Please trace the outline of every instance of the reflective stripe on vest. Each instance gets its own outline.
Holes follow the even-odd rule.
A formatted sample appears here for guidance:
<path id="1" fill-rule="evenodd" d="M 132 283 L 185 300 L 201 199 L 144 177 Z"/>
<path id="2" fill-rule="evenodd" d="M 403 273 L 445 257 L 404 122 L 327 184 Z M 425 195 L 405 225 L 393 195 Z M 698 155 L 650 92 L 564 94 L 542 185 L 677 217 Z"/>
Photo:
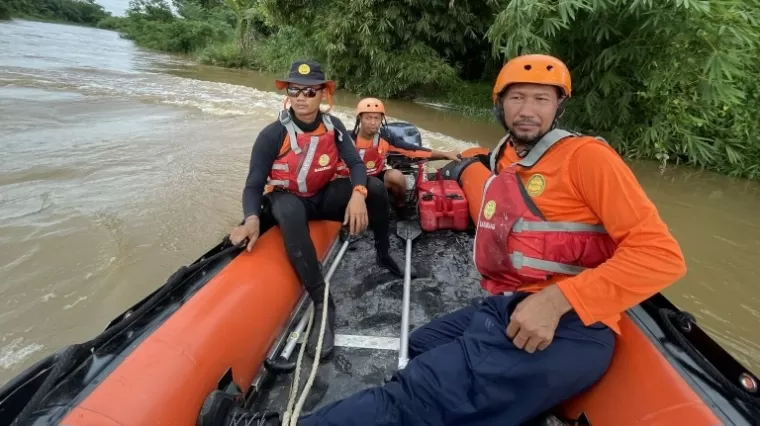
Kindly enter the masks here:
<path id="1" fill-rule="evenodd" d="M 306 179 L 313 163 L 314 159 L 320 140 L 320 136 L 311 136 L 309 146 L 296 178 L 299 192 L 307 194 L 308 190 Z M 285 127 L 290 141 L 290 149 L 296 154 L 301 154 L 302 150 L 298 145 L 297 135 L 305 133 L 295 124 L 287 110 L 283 110 L 280 114 L 279 119 L 280 123 Z M 327 132 L 333 131 L 334 126 L 330 117 L 326 114 L 322 114 L 322 120 Z M 274 186 L 288 187 L 288 181 L 282 180 L 268 180 L 267 184 Z M 272 167 L 273 170 L 290 171 L 288 164 L 275 163 Z"/>

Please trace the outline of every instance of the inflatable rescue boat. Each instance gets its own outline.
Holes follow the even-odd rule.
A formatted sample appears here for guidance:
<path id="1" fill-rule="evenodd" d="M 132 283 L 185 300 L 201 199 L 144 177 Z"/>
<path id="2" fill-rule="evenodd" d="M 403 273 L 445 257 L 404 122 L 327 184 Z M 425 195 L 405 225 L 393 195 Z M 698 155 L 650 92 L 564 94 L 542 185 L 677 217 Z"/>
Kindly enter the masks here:
<path id="1" fill-rule="evenodd" d="M 279 230 L 274 227 L 263 231 L 252 252 L 245 252 L 225 240 L 188 266 L 181 267 L 164 285 L 110 322 L 102 333 L 86 343 L 70 345 L 36 363 L 0 388 L 0 425 L 135 426 L 162 425 L 190 426 L 203 423 L 213 410 L 223 410 L 209 396 L 229 395 L 222 400 L 259 410 L 285 411 L 294 374 L 300 374 L 300 384 L 307 381 L 313 361 L 307 356 L 300 371 L 296 371 L 296 360 L 311 305 L 288 261 Z M 393 220 L 392 227 L 402 238 L 391 238 L 395 252 L 404 254 L 407 238 L 413 246 L 410 256 L 419 276 L 409 285 L 375 265 L 371 236 L 346 240 L 337 222 L 315 221 L 310 223 L 311 237 L 328 277 L 337 308 L 335 348 L 331 356 L 320 364 L 302 412 L 308 412 L 367 387 L 380 384 L 399 367 L 399 354 L 408 330 L 485 297 L 472 261 L 473 232 L 472 216 L 477 213 L 482 189 L 464 182 L 440 181 L 435 173 L 426 173 L 422 163 L 390 157 L 388 162 L 408 175 L 409 201 L 418 207 L 419 217 L 415 222 Z M 672 426 L 760 425 L 758 379 L 699 328 L 693 317 L 658 294 L 625 314 L 610 369 L 597 385 L 530 424 L 616 426 L 653 425 Z M 391 131 L 421 146 L 420 133 L 409 123 L 390 123 Z"/>

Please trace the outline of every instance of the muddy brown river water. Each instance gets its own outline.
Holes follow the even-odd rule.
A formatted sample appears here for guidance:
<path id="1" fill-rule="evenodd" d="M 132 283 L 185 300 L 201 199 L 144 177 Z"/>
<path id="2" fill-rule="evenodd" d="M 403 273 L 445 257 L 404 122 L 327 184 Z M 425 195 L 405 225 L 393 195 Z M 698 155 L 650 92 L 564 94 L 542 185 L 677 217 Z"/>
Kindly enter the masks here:
<path id="1" fill-rule="evenodd" d="M 217 243 L 241 217 L 241 196 L 252 144 L 258 131 L 275 118 L 283 97 L 274 91 L 272 75 L 200 66 L 184 59 L 142 50 L 110 31 L 25 21 L 0 23 L 0 384 L 43 356 L 69 343 L 87 340 L 104 328 L 108 321 L 165 282 L 176 268 L 193 260 Z M 689 270 L 685 278 L 664 293 L 679 306 L 695 314 L 700 324 L 741 362 L 760 374 L 760 221 L 760 184 L 682 168 L 659 171 L 657 163 L 637 162 L 631 166 L 684 249 Z M 493 147 L 502 133 L 497 126 L 409 102 L 390 101 L 387 105 L 391 118 L 409 121 L 421 128 L 425 145 L 442 149 L 462 149 L 477 144 Z M 341 93 L 336 100 L 336 113 L 350 127 L 357 96 Z"/>

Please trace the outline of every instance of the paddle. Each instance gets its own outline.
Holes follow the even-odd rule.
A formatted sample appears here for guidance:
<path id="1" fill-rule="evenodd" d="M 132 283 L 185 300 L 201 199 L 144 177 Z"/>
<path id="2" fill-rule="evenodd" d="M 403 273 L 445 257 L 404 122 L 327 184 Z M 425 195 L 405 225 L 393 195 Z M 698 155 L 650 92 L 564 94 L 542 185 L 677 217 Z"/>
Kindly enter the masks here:
<path id="1" fill-rule="evenodd" d="M 411 273 L 411 257 L 412 241 L 422 233 L 418 221 L 412 220 L 402 221 L 397 223 L 397 235 L 401 238 L 406 240 L 403 293 L 401 329 L 398 369 L 404 368 L 408 361 L 408 345 L 409 323 L 410 299 Z"/>

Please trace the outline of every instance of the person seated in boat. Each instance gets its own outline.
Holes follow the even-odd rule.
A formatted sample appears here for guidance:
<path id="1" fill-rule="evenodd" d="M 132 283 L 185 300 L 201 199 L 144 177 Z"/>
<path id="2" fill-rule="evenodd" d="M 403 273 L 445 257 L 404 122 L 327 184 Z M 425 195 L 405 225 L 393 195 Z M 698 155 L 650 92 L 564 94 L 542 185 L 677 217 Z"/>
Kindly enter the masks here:
<path id="1" fill-rule="evenodd" d="M 333 350 L 335 313 L 333 299 L 323 300 L 325 284 L 314 245 L 311 240 L 308 225 L 309 219 L 342 221 L 352 235 L 362 233 L 369 226 L 374 234 L 377 263 L 399 276 L 403 276 L 402 262 L 390 253 L 389 230 L 389 204 L 388 195 L 382 182 L 376 178 L 367 176 L 366 169 L 344 124 L 336 117 L 320 110 L 320 104 L 325 96 L 332 107 L 331 96 L 335 89 L 334 81 L 326 79 L 319 63 L 314 61 L 297 61 L 292 64 L 288 78 L 276 80 L 276 88 L 287 90 L 287 100 L 292 106 L 281 111 L 278 119 L 264 128 L 259 134 L 252 148 L 249 171 L 243 194 L 244 223 L 232 230 L 230 237 L 232 244 L 238 244 L 248 239 L 247 250 L 250 252 L 259 236 L 263 201 L 268 215 L 279 226 L 290 261 L 298 276 L 315 305 L 315 324 L 320 324 L 324 303 L 329 304 L 321 357 L 326 357 Z M 337 167 L 342 160 L 350 172 L 350 178 L 333 180 Z M 309 336 L 307 347 L 310 355 L 315 356 L 319 327 L 314 327 L 316 331 Z"/>
<path id="2" fill-rule="evenodd" d="M 563 62 L 546 54 L 515 57 L 503 66 L 493 89 L 494 111 L 509 133 L 486 158 L 466 159 L 444 170 L 444 175 L 462 182 L 470 201 L 479 204 L 474 251 L 475 266 L 482 276 L 482 286 L 492 294 L 477 306 L 466 307 L 432 321 L 411 333 L 409 344 L 411 361 L 385 385 L 366 389 L 299 418 L 298 425 L 522 425 L 587 389 L 601 378 L 611 362 L 619 318 L 625 311 L 673 284 L 685 274 L 686 267 L 681 249 L 627 165 L 611 147 L 597 138 L 567 132 L 559 127 L 557 121 L 571 93 L 570 73 Z M 238 416 L 256 417 L 260 415 L 239 410 Z"/>
<path id="3" fill-rule="evenodd" d="M 360 155 L 366 166 L 368 175 L 374 176 L 383 181 L 393 199 L 396 209 L 402 216 L 407 213 L 405 208 L 406 190 L 406 181 L 404 175 L 398 170 L 386 166 L 386 157 L 389 152 L 399 153 L 409 158 L 416 158 L 432 160 L 446 160 L 459 161 L 458 153 L 441 151 L 411 144 L 403 140 L 388 130 L 386 125 L 384 104 L 378 99 L 374 98 L 366 98 L 359 101 L 356 108 L 356 120 L 352 135 Z M 338 176 L 348 177 L 349 172 L 344 163 L 338 166 Z"/>

